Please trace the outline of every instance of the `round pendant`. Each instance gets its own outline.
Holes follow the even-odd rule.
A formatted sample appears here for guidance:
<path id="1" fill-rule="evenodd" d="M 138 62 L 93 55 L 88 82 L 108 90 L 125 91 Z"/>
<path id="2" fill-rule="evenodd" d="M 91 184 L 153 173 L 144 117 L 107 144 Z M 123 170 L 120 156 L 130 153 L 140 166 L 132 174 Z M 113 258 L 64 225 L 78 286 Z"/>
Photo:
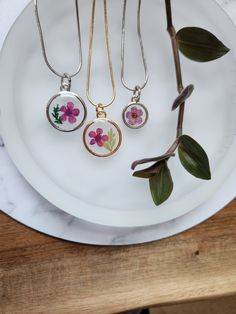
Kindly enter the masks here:
<path id="1" fill-rule="evenodd" d="M 86 126 L 83 134 L 83 138 L 84 144 L 86 148 L 89 152 L 95 156 L 100 157 L 108 157 L 114 154 L 118 150 L 121 145 L 122 139 L 122 134 L 120 129 L 116 123 L 108 119 L 104 118 L 97 118 Z"/>
<path id="2" fill-rule="evenodd" d="M 71 132 L 76 130 L 80 128 L 84 124 L 87 114 L 86 106 L 83 100 L 79 96 L 72 92 L 68 91 L 61 91 L 56 95 L 51 98 L 48 104 L 46 109 L 47 117 L 51 125 L 58 130 L 64 132 Z"/>
<path id="3" fill-rule="evenodd" d="M 148 111 L 144 105 L 138 102 L 131 102 L 124 108 L 123 113 L 123 120 L 126 126 L 133 129 L 137 129 L 141 128 L 147 123 L 148 117 L 149 116 Z"/>

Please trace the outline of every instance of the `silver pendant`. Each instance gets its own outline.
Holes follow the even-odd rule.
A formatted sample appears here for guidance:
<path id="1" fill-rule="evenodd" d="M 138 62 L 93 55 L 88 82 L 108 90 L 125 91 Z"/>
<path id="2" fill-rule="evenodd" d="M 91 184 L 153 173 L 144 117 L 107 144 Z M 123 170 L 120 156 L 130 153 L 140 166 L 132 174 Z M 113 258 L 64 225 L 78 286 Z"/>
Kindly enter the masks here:
<path id="1" fill-rule="evenodd" d="M 123 120 L 126 126 L 133 129 L 137 129 L 141 128 L 147 123 L 149 115 L 147 109 L 142 103 L 138 102 L 131 102 L 124 108 L 122 116 L 123 116 Z"/>
<path id="2" fill-rule="evenodd" d="M 62 78 L 61 91 L 50 99 L 47 106 L 46 111 L 47 116 L 48 120 L 53 127 L 58 130 L 62 132 L 71 132 L 76 130 L 80 128 L 84 123 L 87 115 L 87 111 L 86 106 L 83 100 L 76 94 L 70 91 L 71 83 L 70 78 Z M 67 81 L 64 80 L 67 79 Z"/>
<path id="3" fill-rule="evenodd" d="M 147 123 L 149 116 L 149 114 L 147 108 L 140 102 L 141 90 L 139 87 L 135 87 L 134 93 L 130 103 L 125 107 L 122 114 L 123 120 L 126 126 L 132 129 L 137 129 L 141 128 Z"/>

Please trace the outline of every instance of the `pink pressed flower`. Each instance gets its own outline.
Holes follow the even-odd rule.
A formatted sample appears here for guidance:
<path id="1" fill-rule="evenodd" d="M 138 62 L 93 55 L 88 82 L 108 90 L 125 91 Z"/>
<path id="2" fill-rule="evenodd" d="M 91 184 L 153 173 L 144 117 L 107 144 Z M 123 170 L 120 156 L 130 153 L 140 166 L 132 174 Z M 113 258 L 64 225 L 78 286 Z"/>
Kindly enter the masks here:
<path id="1" fill-rule="evenodd" d="M 97 128 L 96 132 L 94 131 L 90 131 L 88 135 L 89 135 L 90 138 L 92 138 L 90 142 L 90 146 L 91 145 L 97 144 L 100 148 L 101 147 L 104 145 L 104 142 L 107 142 L 109 139 L 107 135 L 101 135 L 103 134 L 103 130 L 101 128 Z"/>
<path id="2" fill-rule="evenodd" d="M 143 121 L 142 117 L 143 113 L 143 110 L 141 109 L 139 109 L 135 106 L 131 108 L 131 110 L 126 113 L 126 118 L 128 119 L 128 123 L 131 125 L 140 125 Z"/>
<path id="3" fill-rule="evenodd" d="M 60 120 L 63 122 L 65 122 L 67 119 L 70 124 L 75 123 L 77 121 L 76 117 L 79 116 L 80 112 L 80 110 L 76 108 L 74 108 L 74 104 L 72 102 L 68 102 L 66 106 L 61 106 L 60 111 L 64 113 L 60 116 Z"/>

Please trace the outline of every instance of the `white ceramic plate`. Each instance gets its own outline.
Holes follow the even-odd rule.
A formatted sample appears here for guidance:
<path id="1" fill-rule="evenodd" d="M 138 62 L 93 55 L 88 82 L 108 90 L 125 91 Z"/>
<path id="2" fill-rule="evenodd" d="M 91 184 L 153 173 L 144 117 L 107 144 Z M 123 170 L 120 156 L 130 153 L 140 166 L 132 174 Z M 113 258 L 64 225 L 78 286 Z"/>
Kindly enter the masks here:
<path id="1" fill-rule="evenodd" d="M 11 157 L 20 171 L 36 190 L 56 206 L 75 216 L 94 223 L 120 227 L 145 226 L 165 222 L 187 213 L 208 199 L 222 184 L 235 166 L 236 141 L 235 136 L 235 118 L 236 114 L 235 97 L 236 69 L 234 40 L 236 33 L 232 22 L 217 4 L 210 0 L 193 1 L 183 0 L 173 1 L 176 28 L 193 25 L 207 28 L 219 37 L 231 49 L 231 53 L 220 60 L 206 64 L 198 64 L 182 58 L 185 84 L 194 83 L 196 90 L 187 107 L 185 123 L 185 132 L 199 141 L 206 149 L 210 158 L 213 179 L 209 182 L 198 180 L 186 173 L 176 158 L 171 161 L 170 166 L 175 184 L 174 193 L 166 203 L 159 207 L 155 207 L 151 200 L 147 182 L 131 177 L 130 164 L 134 159 L 162 154 L 172 141 L 174 136 L 177 114 L 169 112 L 172 102 L 176 95 L 176 87 L 171 49 L 165 23 L 164 1 L 146 0 L 143 6 L 143 32 L 150 73 L 150 81 L 142 96 L 142 102 L 147 105 L 150 115 L 149 122 L 143 130 L 129 130 L 122 123 L 121 115 L 123 107 L 129 102 L 131 95 L 120 85 L 120 33 L 122 6 L 122 1 L 109 0 L 109 10 L 111 41 L 117 85 L 117 100 L 113 107 L 108 110 L 108 115 L 121 126 L 123 134 L 123 146 L 115 156 L 108 159 L 99 159 L 89 155 L 83 146 L 81 130 L 71 134 L 63 134 L 53 129 L 46 120 L 45 109 L 48 99 L 58 91 L 59 81 L 45 66 L 41 53 L 32 4 L 27 7 L 11 29 L 2 51 L 0 63 L 1 116 L 3 137 Z M 74 12 L 73 1 L 60 2 L 53 0 L 50 6 L 46 6 L 47 0 L 41 0 L 40 10 L 43 21 L 49 57 L 58 69 L 65 72 L 75 67 L 77 62 L 77 44 L 74 29 Z M 93 77 L 96 82 L 94 93 L 99 101 L 109 96 L 105 54 L 101 48 L 103 27 L 103 18 L 96 20 L 96 32 Z M 136 21 L 132 19 L 129 24 L 128 47 L 130 52 L 127 56 L 131 82 L 136 83 L 135 77 L 142 77 L 142 69 L 138 67 L 137 41 L 133 35 Z M 80 0 L 83 41 L 84 63 L 87 64 L 87 54 L 91 1 Z M 77 92 L 85 99 L 85 79 L 86 65 L 83 71 L 73 82 L 72 90 Z M 89 106 L 88 122 L 94 118 L 94 109 Z M 129 14 L 135 9 L 135 1 L 130 3 Z M 98 16 L 102 14 L 101 0 L 98 6 Z"/>

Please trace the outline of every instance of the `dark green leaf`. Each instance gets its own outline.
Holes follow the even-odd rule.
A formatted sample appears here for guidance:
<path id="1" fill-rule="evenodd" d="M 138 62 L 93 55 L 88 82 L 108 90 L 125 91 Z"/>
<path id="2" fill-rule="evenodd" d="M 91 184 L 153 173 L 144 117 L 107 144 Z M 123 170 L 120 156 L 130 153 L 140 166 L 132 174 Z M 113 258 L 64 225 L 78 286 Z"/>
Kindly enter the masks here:
<path id="1" fill-rule="evenodd" d="M 159 163 L 160 167 L 159 166 L 159 171 L 153 176 L 149 179 L 149 183 L 152 197 L 154 202 L 156 206 L 160 205 L 168 199 L 171 194 L 173 190 L 173 183 L 169 168 L 168 169 L 167 162 L 165 161 Z"/>
<path id="2" fill-rule="evenodd" d="M 178 151 L 180 160 L 184 168 L 191 174 L 196 177 L 202 179 L 209 180 L 211 179 L 211 175 L 208 156 L 201 146 L 193 139 L 186 135 L 184 135 L 179 138 L 179 144 Z"/>
<path id="3" fill-rule="evenodd" d="M 188 58 L 194 61 L 202 62 L 206 62 L 214 60 L 219 58 L 223 56 L 229 52 L 229 48 L 228 48 L 211 33 L 204 29 L 196 27 L 187 27 L 181 29 L 177 34 L 177 38 L 179 46 L 180 51 Z"/>
<path id="4" fill-rule="evenodd" d="M 155 175 L 158 171 L 159 173 L 160 163 L 158 162 L 153 165 L 145 169 L 138 171 L 134 172 L 133 175 L 135 177 L 141 178 L 148 179 Z"/>
<path id="5" fill-rule="evenodd" d="M 194 85 L 190 84 L 192 85 L 189 85 L 185 88 L 183 90 L 179 96 L 178 96 L 174 102 L 172 107 L 172 111 L 174 111 L 176 109 L 186 101 L 191 95 L 194 89 Z"/>
<path id="6" fill-rule="evenodd" d="M 156 162 L 167 159 L 173 156 L 174 156 L 176 155 L 172 153 L 170 154 L 166 154 L 156 157 L 152 158 L 148 158 L 136 161 L 132 163 L 131 168 L 133 170 L 139 165 L 152 162 Z"/>

